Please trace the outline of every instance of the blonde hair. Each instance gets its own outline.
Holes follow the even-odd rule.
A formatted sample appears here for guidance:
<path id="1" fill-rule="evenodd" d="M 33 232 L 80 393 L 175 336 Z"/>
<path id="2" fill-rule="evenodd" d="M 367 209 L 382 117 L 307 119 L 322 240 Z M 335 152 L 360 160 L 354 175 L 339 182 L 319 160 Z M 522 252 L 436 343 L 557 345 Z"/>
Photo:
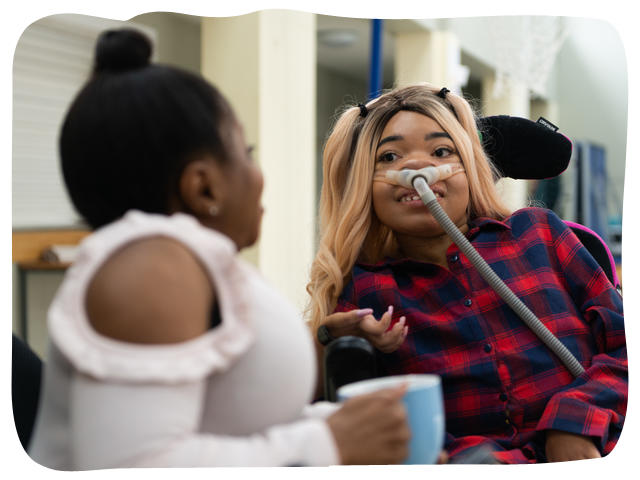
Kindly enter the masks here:
<path id="1" fill-rule="evenodd" d="M 468 179 L 470 197 L 468 210 L 470 219 L 482 216 L 501 219 L 511 214 L 496 192 L 494 180 L 498 175 L 482 148 L 473 112 L 468 102 L 459 96 L 449 92 L 444 99 L 436 95 L 441 89 L 425 83 L 394 89 L 369 102 L 367 115 L 362 118 L 360 108 L 356 106 L 347 107 L 336 122 L 325 144 L 323 155 L 323 181 L 319 208 L 320 236 L 319 247 L 311 268 L 310 282 L 306 285 L 310 300 L 307 310 L 307 316 L 314 330 L 323 318 L 332 312 L 356 261 L 376 262 L 388 255 L 393 255 L 397 248 L 393 232 L 376 218 L 372 205 L 372 184 L 375 164 L 373 160 L 380 137 L 387 123 L 398 111 L 407 110 L 423 114 L 435 120 L 451 137 L 458 151 Z"/>

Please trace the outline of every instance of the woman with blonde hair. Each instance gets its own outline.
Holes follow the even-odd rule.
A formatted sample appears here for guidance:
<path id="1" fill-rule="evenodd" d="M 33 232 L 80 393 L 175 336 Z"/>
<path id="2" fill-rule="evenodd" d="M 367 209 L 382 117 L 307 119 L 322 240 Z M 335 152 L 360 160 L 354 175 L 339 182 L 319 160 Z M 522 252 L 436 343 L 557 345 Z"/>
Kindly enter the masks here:
<path id="1" fill-rule="evenodd" d="M 562 221 L 551 211 L 529 207 L 512 213 L 502 202 L 495 186 L 496 172 L 483 150 L 475 118 L 468 101 L 444 88 L 422 84 L 395 89 L 364 105 L 352 106 L 343 111 L 327 140 L 323 158 L 324 177 L 320 209 L 320 242 L 307 288 L 311 297 L 309 314 L 319 356 L 330 339 L 350 334 L 365 337 L 378 351 L 379 363 L 387 374 L 434 373 L 442 376 L 447 417 L 447 449 L 452 459 L 479 444 L 493 449 L 495 459 L 506 464 L 599 457 L 612 451 L 623 425 L 627 396 L 626 349 L 621 298 L 596 262 Z M 456 174 L 431 186 L 441 207 L 498 275 L 568 347 L 586 371 L 576 380 L 483 279 L 426 208 L 414 190 L 386 181 L 386 171 L 437 166 L 451 164 Z"/>

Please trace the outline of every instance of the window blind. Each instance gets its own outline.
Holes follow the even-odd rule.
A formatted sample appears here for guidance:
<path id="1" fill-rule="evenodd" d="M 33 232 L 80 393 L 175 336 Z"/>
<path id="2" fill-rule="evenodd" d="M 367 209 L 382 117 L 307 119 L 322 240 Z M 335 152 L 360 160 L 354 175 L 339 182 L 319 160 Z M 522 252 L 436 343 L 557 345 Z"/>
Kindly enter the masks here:
<path id="1" fill-rule="evenodd" d="M 118 27 L 133 23 L 80 15 L 65 15 L 46 17 L 30 25 L 19 39 L 14 56 L 13 73 L 12 187 L 12 226 L 14 230 L 38 228 L 54 228 L 77 227 L 82 221 L 73 207 L 65 190 L 61 172 L 57 142 L 62 121 L 73 98 L 88 77 L 92 64 L 96 38 L 103 29 Z M 133 25 L 142 30 L 154 41 L 156 33 L 147 26 Z"/>

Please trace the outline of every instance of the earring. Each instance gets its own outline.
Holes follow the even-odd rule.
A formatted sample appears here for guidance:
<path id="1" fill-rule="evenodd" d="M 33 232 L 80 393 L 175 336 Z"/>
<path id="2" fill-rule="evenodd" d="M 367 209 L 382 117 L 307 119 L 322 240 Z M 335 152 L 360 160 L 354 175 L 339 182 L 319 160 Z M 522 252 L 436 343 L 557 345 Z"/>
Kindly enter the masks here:
<path id="1" fill-rule="evenodd" d="M 216 204 L 212 204 L 209 208 L 209 215 L 213 217 L 215 217 L 220 213 L 220 209 L 218 205 Z"/>

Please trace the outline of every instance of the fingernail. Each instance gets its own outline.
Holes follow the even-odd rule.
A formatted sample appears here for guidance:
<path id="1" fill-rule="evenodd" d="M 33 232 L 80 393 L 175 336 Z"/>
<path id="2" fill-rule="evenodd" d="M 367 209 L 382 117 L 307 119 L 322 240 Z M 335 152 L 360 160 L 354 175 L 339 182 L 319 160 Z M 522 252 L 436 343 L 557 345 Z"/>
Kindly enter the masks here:
<path id="1" fill-rule="evenodd" d="M 407 336 L 408 332 L 408 326 L 405 326 L 404 329 L 404 336 Z"/>
<path id="2" fill-rule="evenodd" d="M 365 308 L 367 309 L 362 309 L 356 310 L 356 314 L 360 317 L 368 315 L 373 313 L 373 310 L 370 308 Z"/>
<path id="3" fill-rule="evenodd" d="M 393 307 L 391 304 L 388 308 L 387 312 L 392 315 L 393 313 Z"/>
<path id="4" fill-rule="evenodd" d="M 402 316 L 399 320 L 399 322 L 403 325 L 404 325 L 406 321 L 406 317 L 404 316 Z"/>

